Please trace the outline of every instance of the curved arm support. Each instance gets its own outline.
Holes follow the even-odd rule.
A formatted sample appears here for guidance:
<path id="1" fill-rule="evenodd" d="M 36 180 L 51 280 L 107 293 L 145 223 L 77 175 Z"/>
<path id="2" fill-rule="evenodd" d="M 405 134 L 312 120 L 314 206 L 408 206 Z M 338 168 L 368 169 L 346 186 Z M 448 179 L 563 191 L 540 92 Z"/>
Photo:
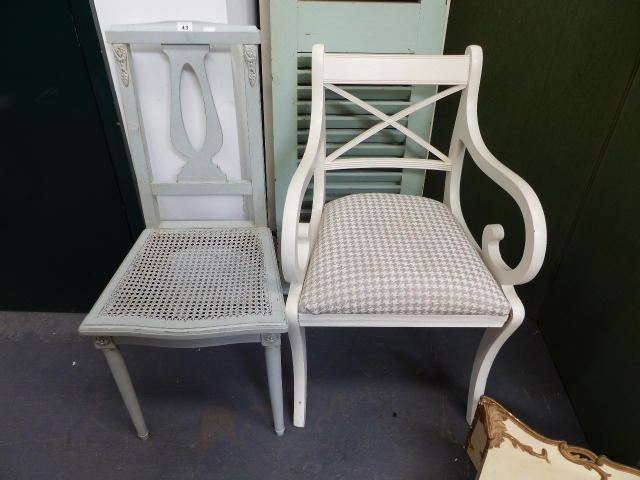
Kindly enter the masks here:
<path id="1" fill-rule="evenodd" d="M 487 225 L 483 231 L 482 242 L 482 254 L 483 260 L 501 285 L 516 285 L 525 283 L 533 279 L 540 269 L 545 255 L 547 238 L 545 217 L 539 199 L 531 187 L 518 176 L 503 165 L 488 152 L 478 132 L 475 136 L 473 132 L 469 132 L 470 138 L 465 143 L 472 157 L 481 170 L 509 194 L 517 203 L 523 216 L 525 227 L 525 245 L 522 259 L 514 269 L 510 268 L 503 259 L 500 252 L 499 243 L 504 237 L 504 228 L 500 225 Z"/>
<path id="2" fill-rule="evenodd" d="M 299 166 L 293 176 L 288 189 L 284 205 L 281 238 L 281 259 L 284 279 L 291 284 L 303 284 L 309 255 L 310 244 L 305 248 L 301 243 L 302 239 L 310 236 L 311 232 L 303 231 L 299 220 L 303 199 L 314 171 L 314 166 L 321 150 L 321 139 L 319 133 L 312 132 L 303 157 Z"/>
<path id="3" fill-rule="evenodd" d="M 313 45 L 312 84 L 312 107 L 309 136 L 303 157 L 290 183 L 285 200 L 281 236 L 281 259 L 284 279 L 291 284 L 303 284 L 310 253 L 312 248 L 324 198 L 324 184 L 315 184 L 313 206 L 311 223 L 309 231 L 301 231 L 299 217 L 304 196 L 315 168 L 325 155 L 324 112 L 324 86 L 322 81 L 324 50 L 324 45 Z M 304 245 L 301 240 L 305 238 L 309 240 Z M 322 182 L 321 178 L 316 178 L 316 183 Z"/>
<path id="4" fill-rule="evenodd" d="M 525 283 L 533 279 L 540 269 L 545 255 L 547 238 L 545 217 L 539 199 L 533 190 L 524 180 L 501 163 L 490 153 L 481 136 L 477 116 L 477 101 L 482 60 L 482 52 L 479 46 L 471 46 L 466 50 L 471 57 L 471 68 L 469 84 L 462 97 L 452 142 L 459 163 L 457 175 L 459 182 L 459 172 L 464 154 L 464 148 L 460 148 L 459 143 L 462 142 L 479 168 L 491 179 L 507 192 L 516 202 L 520 209 L 524 219 L 525 229 L 525 246 L 522 259 L 515 268 L 510 268 L 503 259 L 500 253 L 499 243 L 504 237 L 504 231 L 501 225 L 487 225 L 484 230 L 482 241 L 482 258 L 500 285 L 516 285 Z M 449 192 L 454 194 L 451 201 L 456 203 L 451 208 L 460 211 L 458 191 L 453 192 Z M 454 189 L 459 189 L 459 183 Z"/>
<path id="5" fill-rule="evenodd" d="M 473 118 L 475 130 L 469 129 L 467 142 L 463 140 L 475 162 L 482 171 L 508 193 L 517 203 L 523 216 L 525 227 L 525 246 L 522 258 L 518 265 L 512 269 L 504 261 L 500 252 L 499 243 L 504 237 L 504 228 L 500 225 L 487 225 L 483 231 L 482 242 L 482 257 L 490 270 L 500 284 L 505 285 L 516 285 L 525 283 L 533 279 L 540 269 L 545 255 L 547 238 L 545 217 L 539 199 L 531 187 L 521 178 L 499 162 L 488 150 L 484 144 L 477 128 L 477 118 Z"/>

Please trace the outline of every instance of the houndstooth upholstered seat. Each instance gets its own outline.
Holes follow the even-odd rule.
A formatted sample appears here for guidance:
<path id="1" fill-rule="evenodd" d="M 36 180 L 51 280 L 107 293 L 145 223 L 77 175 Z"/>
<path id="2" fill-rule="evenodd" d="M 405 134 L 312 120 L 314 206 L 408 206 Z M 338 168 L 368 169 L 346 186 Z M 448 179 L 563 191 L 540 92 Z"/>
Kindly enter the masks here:
<path id="1" fill-rule="evenodd" d="M 416 315 L 508 315 L 510 307 L 507 299 L 469 241 L 459 223 L 445 205 L 432 199 L 406 195 L 367 193 L 346 196 L 327 203 L 324 208 L 317 242 L 310 261 L 299 304 L 300 313 L 316 314 L 393 314 Z"/>

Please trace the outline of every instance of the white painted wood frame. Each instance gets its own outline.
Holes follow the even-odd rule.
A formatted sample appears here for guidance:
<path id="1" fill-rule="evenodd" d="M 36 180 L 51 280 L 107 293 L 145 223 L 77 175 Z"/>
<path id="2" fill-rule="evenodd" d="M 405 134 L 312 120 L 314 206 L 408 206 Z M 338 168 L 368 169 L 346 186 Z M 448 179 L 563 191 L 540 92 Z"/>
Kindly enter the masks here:
<path id="1" fill-rule="evenodd" d="M 294 425 L 304 427 L 306 412 L 307 378 L 306 346 L 304 330 L 306 326 L 383 327 L 475 327 L 486 328 L 474 361 L 467 405 L 467 421 L 471 423 L 478 400 L 484 391 L 490 368 L 500 348 L 523 321 L 525 311 L 513 287 L 531 280 L 541 267 L 546 247 L 546 226 L 544 214 L 537 196 L 527 183 L 497 160 L 486 147 L 480 134 L 477 117 L 477 103 L 482 65 L 482 49 L 477 46 L 469 46 L 463 56 L 325 54 L 323 44 L 313 46 L 312 73 L 312 107 L 310 131 L 304 156 L 291 181 L 284 206 L 281 255 L 284 277 L 291 285 L 286 307 L 294 366 Z M 311 253 L 314 248 L 326 199 L 325 173 L 336 168 L 368 168 L 382 165 L 425 170 L 446 170 L 445 196 L 443 202 L 451 211 L 501 288 L 511 307 L 510 314 L 503 316 L 465 316 L 365 315 L 323 315 L 301 314 L 298 308 Z M 340 93 L 342 84 L 409 85 L 413 84 L 444 85 L 440 92 L 424 102 L 434 101 L 457 91 L 462 92 L 449 152 L 445 155 L 428 145 L 426 139 L 414 139 L 424 142 L 429 154 L 426 158 L 384 160 L 368 158 L 349 158 L 341 162 L 340 154 L 326 154 L 326 136 L 325 93 L 328 89 Z M 460 182 L 464 157 L 467 150 L 478 167 L 516 201 L 523 215 L 526 234 L 523 258 L 515 268 L 510 268 L 500 255 L 499 244 L 504 235 L 501 225 L 487 225 L 484 231 L 482 245 L 478 245 L 467 227 L 460 204 Z M 407 135 L 412 133 L 397 122 L 406 112 L 389 116 L 366 106 L 382 121 L 367 134 L 376 134 L 375 130 L 393 125 Z M 300 222 L 302 200 L 313 177 L 313 203 L 310 223 Z"/>

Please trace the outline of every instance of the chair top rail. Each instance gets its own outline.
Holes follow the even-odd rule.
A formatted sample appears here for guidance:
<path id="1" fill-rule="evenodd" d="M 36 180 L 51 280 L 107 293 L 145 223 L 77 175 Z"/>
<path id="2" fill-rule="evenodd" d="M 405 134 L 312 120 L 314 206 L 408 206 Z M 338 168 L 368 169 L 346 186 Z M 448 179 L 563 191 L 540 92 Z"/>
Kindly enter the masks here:
<path id="1" fill-rule="evenodd" d="M 249 25 L 232 25 L 195 21 L 166 21 L 144 24 L 122 25 L 115 25 L 109 28 L 106 32 L 107 41 L 111 43 L 134 44 L 172 44 L 176 45 L 197 44 L 261 44 L 260 33 L 257 27 Z M 185 30 L 180 29 L 186 25 L 189 29 Z"/>
<path id="2" fill-rule="evenodd" d="M 441 56 L 423 55 L 404 55 L 382 54 L 377 55 L 337 54 L 324 54 L 324 83 L 338 84 L 387 85 L 400 85 L 404 84 L 423 85 L 467 85 L 469 76 L 470 62 L 470 55 Z"/>

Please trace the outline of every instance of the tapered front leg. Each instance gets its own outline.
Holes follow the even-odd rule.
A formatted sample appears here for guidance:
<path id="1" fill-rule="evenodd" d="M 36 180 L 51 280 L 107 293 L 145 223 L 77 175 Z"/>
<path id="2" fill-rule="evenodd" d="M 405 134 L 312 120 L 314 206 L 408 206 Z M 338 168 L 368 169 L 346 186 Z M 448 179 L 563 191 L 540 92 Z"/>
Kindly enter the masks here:
<path id="1" fill-rule="evenodd" d="M 265 348 L 265 353 L 270 397 L 275 429 L 278 436 L 282 435 L 285 429 L 284 423 L 283 404 L 282 374 L 281 361 L 281 340 L 279 334 L 262 334 L 262 343 Z"/>
<path id="2" fill-rule="evenodd" d="M 114 378 L 139 436 L 142 440 L 147 440 L 149 436 L 149 432 L 144 421 L 137 397 L 134 390 L 126 365 L 117 345 L 114 345 L 112 337 L 94 337 L 94 345 L 99 349 L 103 351 Z"/>

